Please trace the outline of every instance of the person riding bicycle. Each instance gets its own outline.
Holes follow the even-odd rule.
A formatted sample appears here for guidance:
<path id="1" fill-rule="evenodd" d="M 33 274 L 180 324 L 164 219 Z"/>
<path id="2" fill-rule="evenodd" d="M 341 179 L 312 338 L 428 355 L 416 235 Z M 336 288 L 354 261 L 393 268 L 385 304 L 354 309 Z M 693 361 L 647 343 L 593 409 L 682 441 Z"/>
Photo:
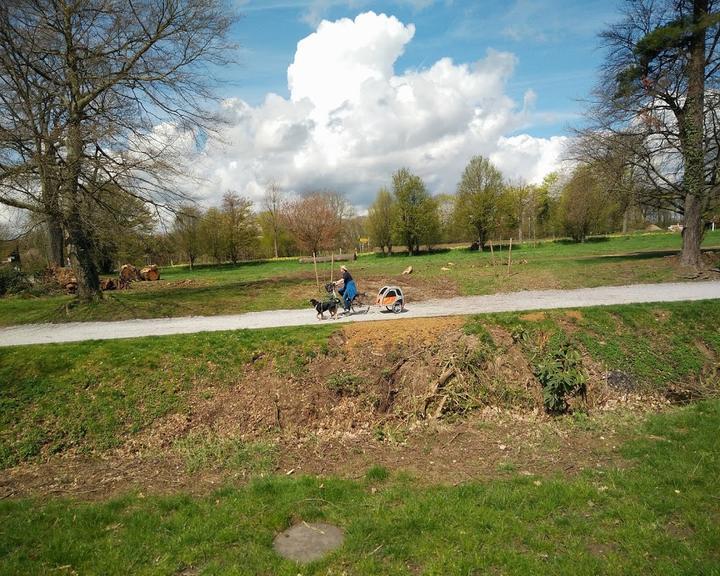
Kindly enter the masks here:
<path id="1" fill-rule="evenodd" d="M 357 289 L 356 284 L 346 266 L 343 265 L 339 268 L 342 274 L 342 278 L 334 283 L 337 286 L 342 283 L 342 287 L 338 289 L 338 292 L 343 299 L 343 303 L 345 312 L 350 311 L 350 304 L 357 293 Z"/>

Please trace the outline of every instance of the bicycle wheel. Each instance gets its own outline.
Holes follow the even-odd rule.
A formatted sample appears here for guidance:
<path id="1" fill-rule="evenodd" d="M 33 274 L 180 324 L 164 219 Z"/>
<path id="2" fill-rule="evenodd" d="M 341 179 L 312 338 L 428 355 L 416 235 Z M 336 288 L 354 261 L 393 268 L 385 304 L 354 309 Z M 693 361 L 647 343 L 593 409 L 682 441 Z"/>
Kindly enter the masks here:
<path id="1" fill-rule="evenodd" d="M 364 294 L 358 293 L 351 302 L 351 309 L 352 313 L 365 313 L 369 310 L 369 306 L 365 304 L 364 298 Z"/>

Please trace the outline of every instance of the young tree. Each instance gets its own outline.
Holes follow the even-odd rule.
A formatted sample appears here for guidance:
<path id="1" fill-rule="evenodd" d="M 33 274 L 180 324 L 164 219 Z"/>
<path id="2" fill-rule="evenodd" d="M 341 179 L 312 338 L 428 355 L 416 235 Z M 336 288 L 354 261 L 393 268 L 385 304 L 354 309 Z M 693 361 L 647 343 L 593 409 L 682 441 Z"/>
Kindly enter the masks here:
<path id="1" fill-rule="evenodd" d="M 437 212 L 437 205 L 426 190 L 425 185 L 420 177 L 412 174 L 408 169 L 402 168 L 393 174 L 394 215 L 393 220 L 393 235 L 406 246 L 410 254 L 417 254 L 422 243 L 430 244 L 435 241 L 439 230 L 439 218 Z"/>
<path id="2" fill-rule="evenodd" d="M 570 179 L 563 188 L 559 208 L 563 226 L 566 233 L 577 242 L 584 242 L 588 236 L 594 233 L 606 232 L 609 217 L 615 207 L 612 202 L 608 202 L 608 197 L 602 185 L 601 181 L 590 166 L 580 166 L 574 172 Z"/>
<path id="3" fill-rule="evenodd" d="M 200 211 L 197 207 L 188 205 L 181 209 L 175 214 L 175 218 L 173 226 L 173 236 L 177 247 L 180 252 L 187 257 L 191 271 L 194 267 L 195 261 L 201 253 L 200 230 L 200 223 L 202 215 Z"/>
<path id="4" fill-rule="evenodd" d="M 279 253 L 279 243 L 280 227 L 282 218 L 283 192 L 279 185 L 273 181 L 266 186 L 262 204 L 267 216 L 266 221 L 269 225 L 272 235 L 274 253 L 274 257 L 278 259 Z"/>
<path id="5" fill-rule="evenodd" d="M 200 251 L 210 257 L 218 264 L 224 261 L 226 241 L 224 235 L 224 222 L 223 215 L 217 207 L 211 207 L 202 216 L 200 223 L 198 232 L 200 236 Z"/>
<path id="6" fill-rule="evenodd" d="M 561 232 L 560 225 L 557 216 L 559 202 L 564 182 L 559 172 L 552 172 L 545 176 L 542 183 L 537 187 L 535 196 L 536 214 L 533 224 L 533 238 L 554 236 Z"/>
<path id="7" fill-rule="evenodd" d="M 281 210 L 279 220 L 275 223 L 267 212 L 263 211 L 257 215 L 257 220 L 260 231 L 260 237 L 259 242 L 262 253 L 265 257 L 273 257 L 275 253 L 275 247 L 277 244 L 278 257 L 287 256 L 298 253 L 292 236 L 285 226 L 282 212 Z"/>
<path id="8" fill-rule="evenodd" d="M 458 225 L 474 234 L 481 252 L 484 248 L 485 244 L 497 227 L 498 221 L 500 200 L 504 190 L 502 174 L 489 160 L 481 156 L 475 156 L 470 161 L 464 171 L 456 193 L 455 218 Z"/>
<path id="9" fill-rule="evenodd" d="M 283 219 L 287 228 L 301 248 L 316 254 L 323 249 L 331 249 L 336 246 L 342 229 L 342 220 L 338 213 L 336 202 L 337 194 L 330 192 L 325 191 L 321 192 L 314 192 L 293 201 L 286 203 L 283 210 Z"/>
<path id="10" fill-rule="evenodd" d="M 370 207 L 368 213 L 368 226 L 371 245 L 380 247 L 384 255 L 386 247 L 390 255 L 392 252 L 393 198 L 390 192 L 384 187 L 379 190 L 374 202 Z"/>
<path id="11" fill-rule="evenodd" d="M 601 135 L 623 134 L 628 137 L 615 141 L 628 149 L 627 159 L 654 185 L 656 202 L 683 215 L 685 224 L 680 262 L 684 265 L 697 268 L 701 265 L 700 248 L 704 230 L 703 219 L 718 200 L 718 168 L 720 157 L 718 142 L 717 121 L 720 108 L 720 15 L 716 10 L 718 2 L 713 0 L 626 0 L 623 20 L 603 34 L 609 50 L 600 85 L 596 93 L 596 103 L 591 112 L 596 131 Z"/>
<path id="12" fill-rule="evenodd" d="M 241 255 L 248 256 L 254 249 L 257 239 L 257 229 L 255 219 L 252 213 L 252 201 L 242 198 L 233 192 L 228 192 L 223 197 L 221 209 L 225 244 L 225 254 L 233 264 L 237 263 Z"/>

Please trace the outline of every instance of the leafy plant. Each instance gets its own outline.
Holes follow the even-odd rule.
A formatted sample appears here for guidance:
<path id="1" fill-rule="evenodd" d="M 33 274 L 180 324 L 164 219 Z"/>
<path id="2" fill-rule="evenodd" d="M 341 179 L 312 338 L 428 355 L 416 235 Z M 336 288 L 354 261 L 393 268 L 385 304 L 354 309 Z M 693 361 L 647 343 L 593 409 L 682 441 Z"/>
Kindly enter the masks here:
<path id="1" fill-rule="evenodd" d="M 360 391 L 359 382 L 359 376 L 349 373 L 343 371 L 332 375 L 327 382 L 327 387 L 333 392 L 342 396 L 354 396 L 358 395 Z"/>
<path id="2" fill-rule="evenodd" d="M 512 328 L 511 332 L 511 336 L 514 343 L 524 343 L 528 342 L 530 338 L 530 333 L 523 325 L 517 325 Z"/>
<path id="3" fill-rule="evenodd" d="M 546 354 L 546 356 L 535 365 L 533 370 L 542 387 L 544 405 L 547 412 L 553 414 L 560 414 L 568 411 L 567 397 L 585 393 L 588 376 L 582 364 L 582 357 L 579 350 L 569 342 L 564 342 L 558 347 Z"/>
<path id="4" fill-rule="evenodd" d="M 28 280 L 25 274 L 14 268 L 5 267 L 0 269 L 0 296 L 7 294 L 16 294 L 24 291 L 28 288 L 29 284 Z"/>

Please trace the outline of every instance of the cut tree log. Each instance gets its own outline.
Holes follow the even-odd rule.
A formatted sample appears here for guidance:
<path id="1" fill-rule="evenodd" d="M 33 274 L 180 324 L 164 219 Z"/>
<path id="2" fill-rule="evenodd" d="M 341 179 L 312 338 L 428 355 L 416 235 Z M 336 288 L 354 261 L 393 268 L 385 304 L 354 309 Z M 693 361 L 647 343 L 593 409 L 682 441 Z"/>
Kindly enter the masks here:
<path id="1" fill-rule="evenodd" d="M 140 270 L 140 276 L 142 280 L 149 281 L 156 281 L 160 279 L 160 272 L 157 265 L 151 265 L 145 267 Z"/>
<path id="2" fill-rule="evenodd" d="M 413 268 L 412 266 L 408 266 L 402 273 L 402 275 L 408 275 L 412 273 L 413 272 Z"/>
<path id="3" fill-rule="evenodd" d="M 124 264 L 120 269 L 119 277 L 124 283 L 128 283 L 134 281 L 142 279 L 139 270 L 134 266 L 130 264 Z"/>
<path id="4" fill-rule="evenodd" d="M 54 265 L 48 268 L 46 272 L 46 277 L 57 282 L 58 285 L 69 294 L 74 294 L 77 289 L 77 279 L 73 270 L 70 268 L 59 267 Z"/>
<path id="5" fill-rule="evenodd" d="M 101 280 L 100 285 L 102 291 L 107 291 L 116 290 L 117 288 L 117 283 L 112 279 L 105 279 Z"/>

